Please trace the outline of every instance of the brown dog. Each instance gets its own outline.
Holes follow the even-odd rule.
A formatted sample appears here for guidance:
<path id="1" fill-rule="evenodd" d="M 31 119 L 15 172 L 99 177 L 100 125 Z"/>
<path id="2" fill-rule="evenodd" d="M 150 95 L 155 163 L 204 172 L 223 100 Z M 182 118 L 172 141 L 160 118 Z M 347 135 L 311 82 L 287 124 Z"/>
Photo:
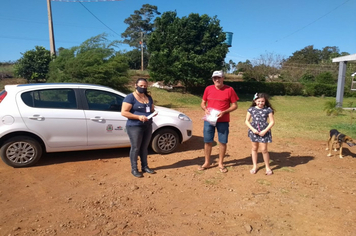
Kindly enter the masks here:
<path id="1" fill-rule="evenodd" d="M 342 158 L 343 158 L 342 153 L 342 144 L 345 143 L 349 145 L 351 147 L 355 145 L 356 145 L 356 144 L 351 137 L 348 136 L 339 132 L 335 129 L 331 129 L 330 131 L 330 135 L 328 141 L 328 145 L 326 149 L 327 150 L 329 150 L 329 152 L 327 156 L 332 156 L 331 151 L 334 147 L 334 151 L 337 151 L 336 146 L 338 143 L 339 147 L 339 157 Z"/>

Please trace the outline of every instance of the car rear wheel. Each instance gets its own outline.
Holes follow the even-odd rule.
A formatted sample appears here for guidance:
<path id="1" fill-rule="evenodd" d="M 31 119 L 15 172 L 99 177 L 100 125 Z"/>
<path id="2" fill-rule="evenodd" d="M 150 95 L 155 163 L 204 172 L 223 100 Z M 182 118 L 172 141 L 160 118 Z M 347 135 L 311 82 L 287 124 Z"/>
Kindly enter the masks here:
<path id="1" fill-rule="evenodd" d="M 166 128 L 164 129 L 158 130 L 154 135 L 152 141 L 152 148 L 156 153 L 163 154 L 167 154 L 173 152 L 177 147 L 179 143 L 179 138 L 177 132 L 172 129 Z"/>
<path id="2" fill-rule="evenodd" d="M 0 152 L 1 158 L 7 165 L 14 167 L 27 167 L 33 165 L 41 158 L 42 154 L 42 148 L 38 141 L 30 137 L 26 136 L 17 136 L 19 137 L 14 137 L 7 140 L 1 148 Z"/>

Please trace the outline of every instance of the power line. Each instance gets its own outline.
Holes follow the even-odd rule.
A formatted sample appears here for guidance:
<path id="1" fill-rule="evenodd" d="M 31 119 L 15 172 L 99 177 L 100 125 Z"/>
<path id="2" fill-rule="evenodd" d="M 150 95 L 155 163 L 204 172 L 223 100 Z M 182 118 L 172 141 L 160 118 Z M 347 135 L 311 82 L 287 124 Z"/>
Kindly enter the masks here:
<path id="1" fill-rule="evenodd" d="M 333 9 L 326 13 L 310 23 L 299 29 L 293 32 L 286 36 L 281 39 L 280 40 L 284 39 L 304 29 L 313 24 L 319 20 L 330 14 L 330 13 L 334 11 L 351 0 L 348 0 L 346 1 Z M 277 39 L 276 42 L 278 41 Z"/>
<path id="2" fill-rule="evenodd" d="M 284 38 L 276 39 L 275 41 L 270 43 L 266 45 L 265 46 L 269 45 L 273 43 L 276 43 L 284 39 L 289 37 L 302 30 L 313 24 L 326 16 L 340 7 L 346 4 L 348 2 L 353 0 L 346 0 L 346 1 L 342 3 L 328 12 L 321 16 L 315 20 L 306 25 L 291 33 L 283 37 Z M 262 47 L 254 48 L 252 49 L 258 49 L 263 47 L 261 46 Z"/>
<path id="3" fill-rule="evenodd" d="M 113 30 L 103 22 L 94 14 L 87 8 L 85 7 L 81 1 L 78 2 L 94 17 L 107 28 L 120 37 L 121 37 L 120 35 Z M 55 0 L 58 1 L 62 1 L 60 0 Z M 101 0 L 101 1 L 105 1 L 103 0 Z M 100 1 L 98 0 L 96 0 L 98 1 Z M 110 1 L 112 0 L 108 0 Z"/>
<path id="4" fill-rule="evenodd" d="M 66 2 L 104 2 L 108 1 L 112 2 L 113 1 L 122 1 L 120 0 L 51 0 L 51 1 Z"/>

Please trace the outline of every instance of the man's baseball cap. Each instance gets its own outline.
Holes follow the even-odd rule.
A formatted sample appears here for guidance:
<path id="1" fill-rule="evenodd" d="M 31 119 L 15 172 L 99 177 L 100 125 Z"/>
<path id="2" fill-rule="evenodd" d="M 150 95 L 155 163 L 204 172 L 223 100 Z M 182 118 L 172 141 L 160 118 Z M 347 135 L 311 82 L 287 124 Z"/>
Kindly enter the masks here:
<path id="1" fill-rule="evenodd" d="M 223 71 L 214 71 L 212 75 L 212 77 L 223 77 Z"/>

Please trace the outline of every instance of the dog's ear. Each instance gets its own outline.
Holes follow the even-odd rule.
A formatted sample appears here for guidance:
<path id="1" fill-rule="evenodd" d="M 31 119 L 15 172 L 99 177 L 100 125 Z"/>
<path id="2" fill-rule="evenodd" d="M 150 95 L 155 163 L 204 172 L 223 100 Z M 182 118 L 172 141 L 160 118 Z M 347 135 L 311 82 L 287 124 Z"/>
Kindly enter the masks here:
<path id="1" fill-rule="evenodd" d="M 353 139 L 349 136 L 345 136 L 345 142 L 352 142 L 353 144 Z"/>

